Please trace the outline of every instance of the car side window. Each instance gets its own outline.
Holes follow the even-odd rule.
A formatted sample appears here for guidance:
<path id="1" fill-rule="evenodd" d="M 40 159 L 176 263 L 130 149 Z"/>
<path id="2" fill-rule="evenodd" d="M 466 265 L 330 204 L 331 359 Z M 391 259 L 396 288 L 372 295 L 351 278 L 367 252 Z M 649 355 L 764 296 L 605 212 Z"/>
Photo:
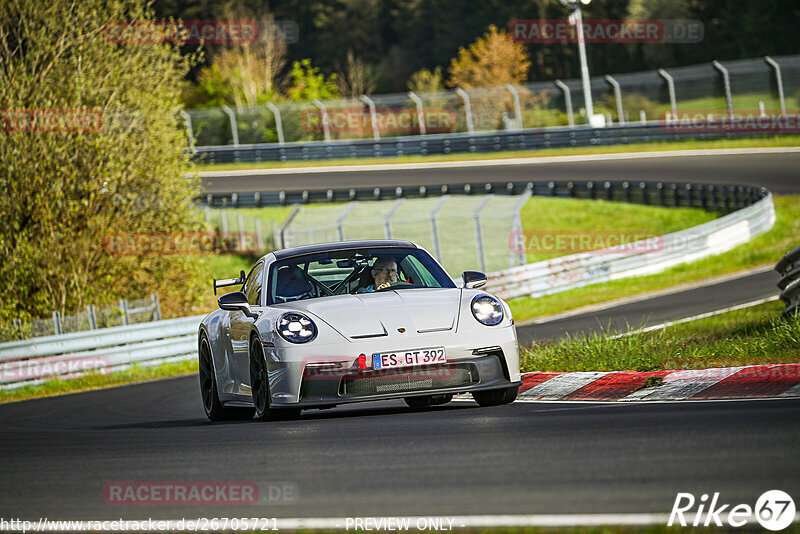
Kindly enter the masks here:
<path id="1" fill-rule="evenodd" d="M 244 285 L 244 292 L 247 298 L 248 304 L 257 306 L 260 305 L 263 280 L 263 276 L 264 266 L 263 262 L 259 262 L 251 271 Z"/>

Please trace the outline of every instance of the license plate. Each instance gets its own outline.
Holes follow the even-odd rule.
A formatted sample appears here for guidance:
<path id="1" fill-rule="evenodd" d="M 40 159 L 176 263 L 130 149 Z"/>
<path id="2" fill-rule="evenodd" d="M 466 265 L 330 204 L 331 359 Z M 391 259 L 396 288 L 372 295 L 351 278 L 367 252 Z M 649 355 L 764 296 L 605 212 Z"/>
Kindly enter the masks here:
<path id="1" fill-rule="evenodd" d="M 413 366 L 443 363 L 447 362 L 445 351 L 443 347 L 428 348 L 390 352 L 373 354 L 373 369 L 384 369 Z"/>

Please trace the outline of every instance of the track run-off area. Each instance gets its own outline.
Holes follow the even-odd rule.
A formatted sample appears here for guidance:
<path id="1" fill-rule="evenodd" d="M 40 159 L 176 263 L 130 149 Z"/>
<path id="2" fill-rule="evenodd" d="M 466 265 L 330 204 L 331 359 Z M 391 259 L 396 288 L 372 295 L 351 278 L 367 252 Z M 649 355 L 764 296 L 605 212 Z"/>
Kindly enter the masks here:
<path id="1" fill-rule="evenodd" d="M 204 416 L 196 377 L 190 376 L 102 390 L 0 405 L 0 517 L 32 519 L 129 519 L 199 517 L 330 518 L 389 516 L 518 516 L 594 514 L 644 514 L 659 518 L 669 514 L 678 493 L 720 494 L 721 502 L 754 506 L 762 492 L 778 488 L 800 499 L 800 399 L 627 403 L 567 402 L 519 402 L 495 408 L 481 408 L 467 400 L 416 412 L 398 400 L 306 412 L 296 421 L 209 423 Z M 425 166 L 392 169 L 257 171 L 202 177 L 207 191 L 275 191 L 300 183 L 308 189 L 373 185 L 405 186 L 509 180 L 582 180 L 677 181 L 767 186 L 775 194 L 800 194 L 800 149 L 768 149 L 686 154 L 599 156 L 551 161 Z M 743 276 L 722 278 L 709 285 L 686 286 L 643 299 L 632 298 L 614 305 L 518 326 L 523 343 L 612 325 L 654 325 L 776 295 L 777 273 L 757 269 Z M 261 489 L 257 503 L 244 505 L 126 505 L 108 499 L 109 484 L 133 482 L 187 483 L 208 481 L 251 483 Z"/>

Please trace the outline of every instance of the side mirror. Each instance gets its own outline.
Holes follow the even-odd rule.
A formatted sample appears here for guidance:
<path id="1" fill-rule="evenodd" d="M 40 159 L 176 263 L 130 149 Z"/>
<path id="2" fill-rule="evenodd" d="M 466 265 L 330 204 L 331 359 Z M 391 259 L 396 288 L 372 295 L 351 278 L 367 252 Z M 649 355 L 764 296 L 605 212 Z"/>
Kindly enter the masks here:
<path id="1" fill-rule="evenodd" d="M 222 296 L 218 299 L 218 304 L 221 309 L 228 311 L 242 311 L 246 315 L 251 317 L 254 316 L 251 311 L 246 295 L 243 292 L 239 291 L 226 294 Z"/>
<path id="2" fill-rule="evenodd" d="M 464 283 L 464 287 L 468 289 L 472 289 L 481 287 L 485 285 L 487 281 L 487 277 L 484 273 L 473 271 L 463 271 L 462 276 Z"/>

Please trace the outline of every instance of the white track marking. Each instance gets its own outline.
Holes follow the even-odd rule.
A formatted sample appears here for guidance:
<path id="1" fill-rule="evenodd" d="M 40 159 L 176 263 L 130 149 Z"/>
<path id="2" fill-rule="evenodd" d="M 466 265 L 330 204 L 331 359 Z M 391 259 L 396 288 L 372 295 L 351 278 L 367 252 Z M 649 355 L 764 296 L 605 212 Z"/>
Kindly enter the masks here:
<path id="1" fill-rule="evenodd" d="M 338 165 L 307 167 L 252 169 L 245 169 L 222 171 L 203 171 L 198 173 L 200 177 L 258 176 L 267 175 L 281 175 L 326 173 L 391 171 L 436 169 L 443 168 L 464 168 L 506 165 L 526 165 L 579 162 L 595 162 L 603 160 L 623 160 L 677 157 L 718 156 L 787 153 L 800 153 L 800 147 L 768 147 L 764 148 L 689 150 L 631 153 L 593 154 L 566 156 L 533 157 L 481 160 L 444 161 L 434 162 L 387 164 Z"/>
<path id="2" fill-rule="evenodd" d="M 612 373 L 609 372 L 573 372 L 555 376 L 527 390 L 518 396 L 525 397 L 541 400 L 557 400 L 604 376 Z"/>
<path id="3" fill-rule="evenodd" d="M 620 334 L 609 336 L 610 339 L 615 339 L 641 333 L 644 333 L 665 328 L 671 326 L 685 323 L 743 309 L 774 301 L 779 299 L 778 294 L 767 298 L 760 299 L 746 303 L 721 309 L 701 314 L 659 324 L 640 329 L 630 331 Z"/>
<path id="4" fill-rule="evenodd" d="M 699 370 L 687 370 L 674 372 L 665 376 L 663 385 L 637 391 L 621 399 L 621 401 L 650 400 L 683 400 L 731 376 L 737 372 L 745 368 L 745 365 L 740 367 L 714 368 Z"/>
<path id="5" fill-rule="evenodd" d="M 585 314 L 592 313 L 664 296 L 714 285 L 767 272 L 774 271 L 774 264 L 770 264 L 732 273 L 707 278 L 691 282 L 683 283 L 667 288 L 651 291 L 600 303 L 589 305 L 559 313 L 521 320 L 516 322 L 517 327 L 535 324 L 542 324 Z"/>

